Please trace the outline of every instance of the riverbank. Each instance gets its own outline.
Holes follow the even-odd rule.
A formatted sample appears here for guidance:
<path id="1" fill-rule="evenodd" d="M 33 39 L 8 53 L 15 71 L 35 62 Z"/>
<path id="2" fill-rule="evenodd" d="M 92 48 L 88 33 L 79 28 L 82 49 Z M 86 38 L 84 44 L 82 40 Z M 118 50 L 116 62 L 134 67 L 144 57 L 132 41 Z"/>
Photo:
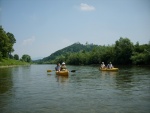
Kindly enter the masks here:
<path id="1" fill-rule="evenodd" d="M 24 62 L 19 60 L 9 59 L 2 59 L 0 62 L 0 68 L 11 67 L 17 66 L 20 65 L 30 65 L 30 63 Z"/>

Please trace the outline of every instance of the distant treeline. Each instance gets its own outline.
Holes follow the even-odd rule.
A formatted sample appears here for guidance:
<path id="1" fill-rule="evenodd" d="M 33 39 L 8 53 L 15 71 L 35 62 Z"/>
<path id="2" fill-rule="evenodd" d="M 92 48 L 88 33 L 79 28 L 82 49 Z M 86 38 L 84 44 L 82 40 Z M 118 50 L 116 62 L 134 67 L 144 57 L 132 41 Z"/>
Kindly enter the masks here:
<path id="1" fill-rule="evenodd" d="M 6 32 L 2 27 L 1 25 L 0 28 L 0 60 L 8 58 L 11 59 L 19 60 L 27 62 L 31 62 L 31 57 L 29 55 L 25 54 L 23 55 L 21 59 L 19 59 L 19 55 L 17 54 L 13 55 L 10 53 L 14 52 L 14 48 L 13 47 L 16 42 L 16 40 L 13 34 L 9 32 Z"/>
<path id="2" fill-rule="evenodd" d="M 125 65 L 135 64 L 136 65 L 150 65 L 150 42 L 149 40 L 148 44 L 139 45 L 139 42 L 138 42 L 134 45 L 128 38 L 124 38 L 120 37 L 120 39 L 116 41 L 114 45 L 103 46 L 99 45 L 101 46 L 86 43 L 85 45 L 78 43 L 76 43 L 72 45 L 60 50 L 41 60 L 35 61 L 38 63 L 52 63 L 52 64 L 65 61 L 67 63 L 65 64 L 78 65 L 84 65 L 95 64 L 99 64 L 102 62 L 108 63 L 111 62 L 114 64 Z"/>

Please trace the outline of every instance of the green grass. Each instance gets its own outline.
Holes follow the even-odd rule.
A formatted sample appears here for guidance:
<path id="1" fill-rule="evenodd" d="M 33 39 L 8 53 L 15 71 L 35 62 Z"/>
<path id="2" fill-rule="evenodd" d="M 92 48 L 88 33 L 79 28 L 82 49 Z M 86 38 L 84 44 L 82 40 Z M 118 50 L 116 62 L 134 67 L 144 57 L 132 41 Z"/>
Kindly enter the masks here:
<path id="1" fill-rule="evenodd" d="M 3 59 L 1 60 L 0 61 L 0 66 L 4 66 L 17 65 L 28 65 L 29 63 L 18 60 L 10 59 Z"/>

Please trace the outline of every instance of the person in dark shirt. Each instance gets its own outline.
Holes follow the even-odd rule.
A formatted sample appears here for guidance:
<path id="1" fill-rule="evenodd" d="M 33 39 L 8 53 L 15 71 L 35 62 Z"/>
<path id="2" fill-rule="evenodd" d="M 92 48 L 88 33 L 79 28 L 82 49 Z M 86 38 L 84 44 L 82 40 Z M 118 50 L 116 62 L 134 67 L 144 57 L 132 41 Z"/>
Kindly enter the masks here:
<path id="1" fill-rule="evenodd" d="M 60 71 L 60 67 L 61 69 L 60 64 L 61 63 L 57 63 L 57 66 L 55 68 L 56 71 Z"/>

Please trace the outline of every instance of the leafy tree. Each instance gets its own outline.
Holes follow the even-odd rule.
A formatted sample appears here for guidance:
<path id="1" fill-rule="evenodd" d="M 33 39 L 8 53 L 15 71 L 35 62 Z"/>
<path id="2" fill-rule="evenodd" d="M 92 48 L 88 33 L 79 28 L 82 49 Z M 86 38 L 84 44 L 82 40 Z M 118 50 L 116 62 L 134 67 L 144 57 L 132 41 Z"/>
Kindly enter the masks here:
<path id="1" fill-rule="evenodd" d="M 144 64 L 145 54 L 141 53 L 135 53 L 131 58 L 131 59 L 134 65 L 135 64 L 139 64 L 137 65 Z"/>
<path id="2" fill-rule="evenodd" d="M 9 54 L 9 58 L 12 59 L 14 59 L 14 56 L 11 54 Z"/>
<path id="3" fill-rule="evenodd" d="M 31 57 L 29 55 L 25 54 L 23 55 L 21 60 L 27 62 L 31 62 Z"/>
<path id="4" fill-rule="evenodd" d="M 16 40 L 13 34 L 9 32 L 8 31 L 7 35 L 10 40 L 9 40 L 11 44 L 17 43 L 16 42 Z"/>
<path id="5" fill-rule="evenodd" d="M 8 57 L 8 50 L 10 46 L 9 40 L 8 36 L 7 36 L 5 31 L 3 29 L 1 25 L 0 28 L 0 51 L 2 55 L 2 57 Z"/>
<path id="6" fill-rule="evenodd" d="M 6 34 L 9 39 L 9 46 L 8 51 L 10 55 L 12 51 L 13 53 L 14 51 L 13 46 L 15 42 L 16 44 L 16 40 L 13 34 L 9 32 Z"/>
<path id="7" fill-rule="evenodd" d="M 150 48 L 150 44 L 147 44 L 139 45 L 138 42 L 137 42 L 134 47 L 134 51 L 131 57 L 132 63 L 137 65 L 146 64 L 150 64 L 150 54 L 149 50 Z"/>
<path id="8" fill-rule="evenodd" d="M 14 51 L 13 46 L 16 41 L 16 40 L 13 34 L 8 32 L 7 34 L 2 27 L 1 25 L 0 27 L 0 51 L 2 55 L 2 57 L 8 57 L 12 58 L 11 52 L 13 52 Z"/>
<path id="9" fill-rule="evenodd" d="M 131 64 L 131 59 L 130 59 L 132 55 L 133 49 L 133 44 L 128 38 L 124 38 L 120 37 L 121 38 L 117 41 L 116 41 L 114 49 L 115 53 L 115 62 L 118 64 Z"/>
<path id="10" fill-rule="evenodd" d="M 14 57 L 15 60 L 19 60 L 19 55 L 17 54 L 15 54 Z"/>
<path id="11" fill-rule="evenodd" d="M 19 60 L 19 57 L 16 53 L 14 56 L 11 54 L 14 50 L 13 46 L 14 44 L 15 42 L 16 44 L 16 40 L 13 34 L 9 32 L 6 33 L 2 27 L 1 25 L 0 28 L 0 60 L 3 58 L 9 58 L 13 59 L 13 58 L 17 60 Z M 22 60 L 27 62 L 31 62 L 31 57 L 28 55 L 23 55 L 22 58 Z"/>
<path id="12" fill-rule="evenodd" d="M 0 61 L 2 58 L 2 53 L 0 51 Z"/>

